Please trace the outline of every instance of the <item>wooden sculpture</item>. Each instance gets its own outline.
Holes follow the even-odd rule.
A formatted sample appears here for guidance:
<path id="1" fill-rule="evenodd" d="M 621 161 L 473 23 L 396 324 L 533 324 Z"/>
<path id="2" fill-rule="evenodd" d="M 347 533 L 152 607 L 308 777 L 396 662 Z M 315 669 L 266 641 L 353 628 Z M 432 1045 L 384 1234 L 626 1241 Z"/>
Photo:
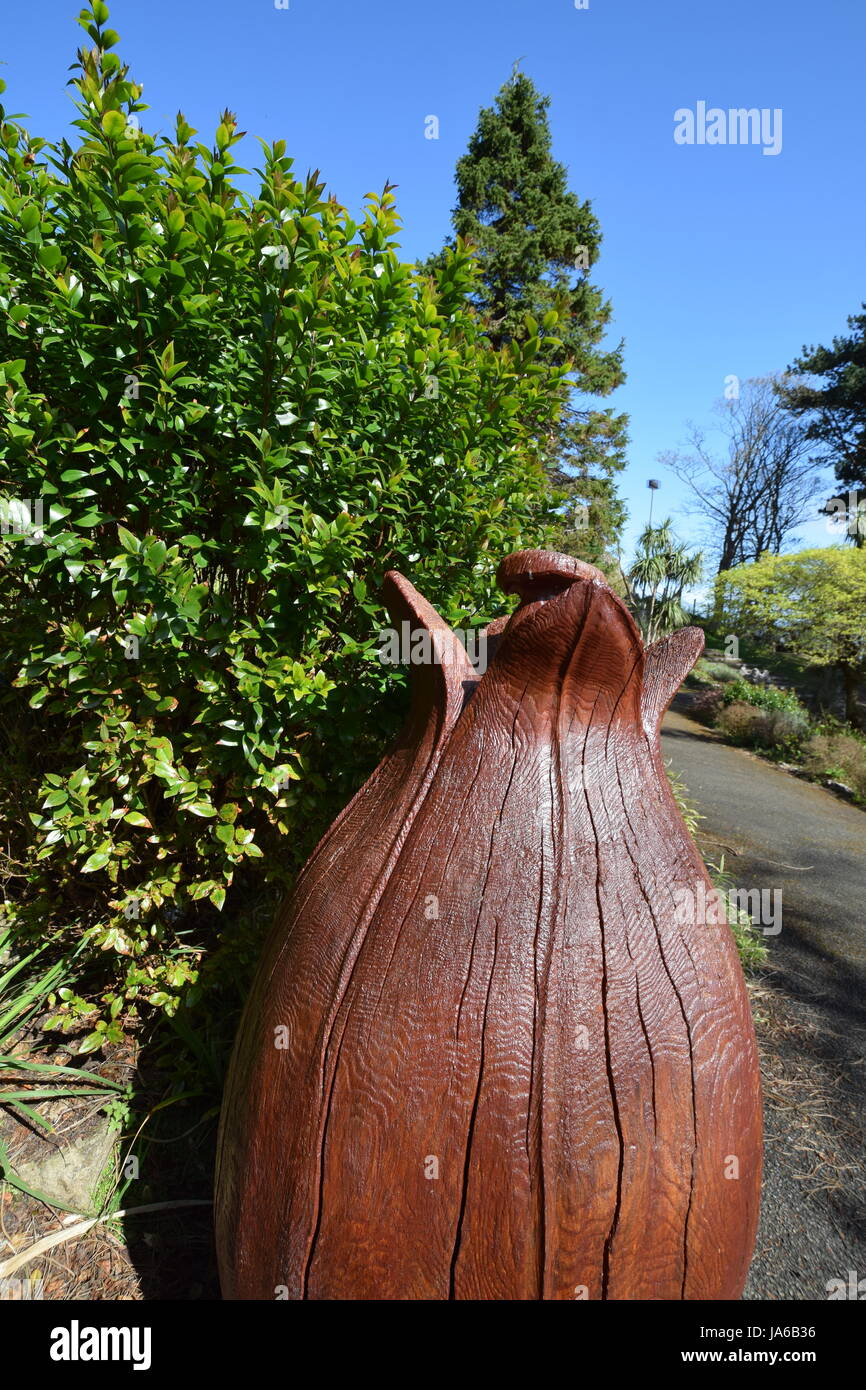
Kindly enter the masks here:
<path id="1" fill-rule="evenodd" d="M 703 920 L 711 885 L 669 790 L 657 738 L 662 713 L 702 649 L 703 633 L 690 627 L 645 649 L 631 615 L 597 570 L 561 554 L 525 550 L 503 561 L 498 579 L 522 604 L 487 630 L 496 654 L 479 680 L 455 636 L 405 578 L 389 573 L 385 589 L 393 620 L 427 630 L 441 660 L 412 668 L 413 704 L 403 736 L 320 842 L 276 922 L 240 1027 L 225 1095 L 218 1158 L 216 1221 L 222 1293 L 232 1299 L 733 1299 L 741 1295 L 755 1236 L 760 1191 L 761 1103 L 754 1034 L 737 952 L 727 923 Z"/>

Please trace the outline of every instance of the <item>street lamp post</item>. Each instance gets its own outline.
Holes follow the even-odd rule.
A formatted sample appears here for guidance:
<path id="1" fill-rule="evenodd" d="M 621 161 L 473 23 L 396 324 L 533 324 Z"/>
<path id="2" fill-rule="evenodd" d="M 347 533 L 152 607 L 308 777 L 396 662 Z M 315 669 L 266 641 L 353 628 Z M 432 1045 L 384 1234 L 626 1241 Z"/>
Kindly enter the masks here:
<path id="1" fill-rule="evenodd" d="M 660 485 L 659 480 L 653 479 L 649 479 L 647 485 L 651 492 L 649 515 L 649 525 L 651 528 L 652 522 L 652 516 L 654 495 L 654 491 L 659 489 Z"/>

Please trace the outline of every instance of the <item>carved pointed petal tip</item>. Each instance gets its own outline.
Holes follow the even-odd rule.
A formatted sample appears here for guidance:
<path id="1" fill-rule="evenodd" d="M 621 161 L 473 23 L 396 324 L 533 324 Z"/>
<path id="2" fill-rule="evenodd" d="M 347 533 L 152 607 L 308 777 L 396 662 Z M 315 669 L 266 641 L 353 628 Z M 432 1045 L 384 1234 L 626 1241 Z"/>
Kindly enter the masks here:
<path id="1" fill-rule="evenodd" d="M 395 623 L 408 620 L 413 628 L 421 627 L 428 631 L 445 634 L 453 637 L 452 630 L 437 611 L 409 581 L 396 570 L 387 571 L 383 581 L 382 592 L 385 603 L 391 617 Z"/>
<path id="2" fill-rule="evenodd" d="M 545 550 L 525 550 L 511 554 L 503 559 L 497 570 L 497 583 L 507 593 L 518 593 L 524 603 L 532 602 L 559 592 L 580 580 L 601 584 L 607 587 L 607 580 L 602 572 L 589 564 L 562 553 Z"/>
<path id="3" fill-rule="evenodd" d="M 645 651 L 641 711 L 645 730 L 651 736 L 657 734 L 661 720 L 675 694 L 703 651 L 705 639 L 703 629 L 696 627 L 686 627 L 654 643 Z"/>
<path id="4" fill-rule="evenodd" d="M 397 571 L 391 570 L 384 576 L 382 590 L 384 601 L 393 622 L 402 636 L 402 625 L 407 623 L 410 640 L 420 631 L 429 635 L 429 642 L 422 641 L 416 649 L 414 639 L 410 641 L 410 650 L 400 658 L 409 661 L 410 680 L 416 708 L 423 710 L 440 709 L 448 724 L 455 720 L 478 677 L 460 640 L 431 604 Z"/>

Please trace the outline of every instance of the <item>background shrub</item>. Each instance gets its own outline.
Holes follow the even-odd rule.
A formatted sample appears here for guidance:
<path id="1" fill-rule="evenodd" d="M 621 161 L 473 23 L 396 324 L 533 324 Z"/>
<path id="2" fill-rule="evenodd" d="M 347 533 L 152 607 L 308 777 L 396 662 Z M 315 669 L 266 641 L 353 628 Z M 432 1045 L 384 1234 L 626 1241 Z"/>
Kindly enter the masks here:
<path id="1" fill-rule="evenodd" d="M 695 695 L 688 708 L 688 714 L 700 722 L 707 724 L 715 724 L 722 706 L 722 698 L 721 691 L 716 688 L 708 689 L 704 688 Z"/>
<path id="2" fill-rule="evenodd" d="M 808 714 L 804 710 L 771 709 L 764 712 L 759 731 L 761 741 L 768 746 L 795 749 L 807 735 L 810 727 Z"/>
<path id="3" fill-rule="evenodd" d="M 739 702 L 723 704 L 719 710 L 716 725 L 725 736 L 735 743 L 748 744 L 756 742 L 756 731 L 761 721 L 761 712 L 754 706 Z"/>
<path id="4" fill-rule="evenodd" d="M 740 701 L 724 704 L 719 707 L 715 726 L 733 742 L 756 747 L 790 750 L 796 748 L 809 731 L 809 721 L 805 711 L 772 708 L 762 709 Z"/>
<path id="5" fill-rule="evenodd" d="M 717 661 L 701 660 L 698 664 L 702 675 L 714 682 L 725 684 L 738 680 L 737 670 L 724 662 Z"/>
<path id="6" fill-rule="evenodd" d="M 760 709 L 786 711 L 793 714 L 807 714 L 795 693 L 770 685 L 766 686 L 756 685 L 742 678 L 738 677 L 728 685 L 723 694 L 724 704 L 743 703 Z"/>
<path id="7" fill-rule="evenodd" d="M 5 534 L 0 537 L 0 814 L 7 829 L 0 866 L 7 918 L 22 939 L 52 927 L 61 942 L 83 946 L 96 983 L 58 1005 L 60 1021 L 94 1020 L 84 1048 L 119 1035 L 119 1015 L 143 1002 L 172 1012 L 181 997 L 194 1001 L 202 958 L 222 939 L 219 911 L 236 913 L 268 884 L 285 884 L 325 826 L 379 757 L 401 714 L 399 680 L 376 659 L 380 580 L 390 567 L 407 572 L 449 622 L 466 628 L 502 608 L 492 577 L 501 554 L 546 540 L 553 508 L 527 419 L 541 437 L 555 419 L 566 366 L 551 366 L 555 335 L 491 349 L 468 302 L 477 278 L 471 252 L 460 244 L 434 276 L 420 276 L 396 254 L 398 222 L 391 190 L 369 197 L 358 222 L 326 192 L 316 173 L 297 179 L 283 141 L 263 145 L 255 193 L 242 192 L 232 150 L 241 136 L 228 109 L 205 145 L 179 113 L 174 135 L 156 138 L 141 127 L 141 91 L 114 52 L 117 40 L 101 0 L 79 19 L 89 38 L 71 82 L 77 106 L 77 144 L 38 140 L 0 106 L 0 407 L 4 444 L 0 489 Z M 230 975 L 237 963 L 225 933 Z"/>
<path id="8" fill-rule="evenodd" d="M 859 798 L 866 800 L 866 738 L 841 729 L 831 729 L 814 733 L 803 746 L 803 762 L 808 771 L 817 776 L 830 776 L 850 786 Z"/>

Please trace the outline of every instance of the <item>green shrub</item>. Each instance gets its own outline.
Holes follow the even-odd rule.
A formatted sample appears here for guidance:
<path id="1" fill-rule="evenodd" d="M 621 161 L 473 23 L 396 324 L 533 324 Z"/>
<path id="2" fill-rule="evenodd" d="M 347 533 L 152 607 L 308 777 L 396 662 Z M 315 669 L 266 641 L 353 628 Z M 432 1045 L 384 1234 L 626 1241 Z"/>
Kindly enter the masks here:
<path id="1" fill-rule="evenodd" d="M 761 709 L 785 711 L 794 714 L 801 714 L 808 720 L 807 713 L 796 695 L 792 692 L 771 685 L 763 686 L 754 684 L 738 676 L 725 689 L 723 697 L 725 704 L 742 703 Z"/>
<path id="2" fill-rule="evenodd" d="M 545 541 L 553 513 L 536 442 L 555 418 L 564 369 L 549 366 L 556 312 L 521 342 L 493 352 L 469 303 L 477 266 L 461 244 L 434 278 L 419 275 L 396 255 L 398 221 L 391 191 L 369 196 L 359 222 L 325 192 L 317 173 L 297 180 L 283 141 L 263 146 L 256 193 L 241 192 L 231 149 L 241 137 L 228 110 L 205 145 L 179 113 L 174 135 L 157 138 L 140 128 L 141 92 L 119 60 L 101 2 L 80 18 L 93 46 L 81 51 L 75 76 L 78 146 L 35 139 L 0 106 L 0 394 L 6 534 L 0 537 L 0 811 L 8 833 L 0 873 L 7 885 L 6 916 L 22 938 L 52 930 L 70 944 L 83 941 L 99 984 L 91 992 L 111 1021 L 143 1001 L 172 1012 L 181 996 L 194 1002 L 202 954 L 214 947 L 228 889 L 235 914 L 266 882 L 287 882 L 327 823 L 374 764 L 399 717 L 403 692 L 376 655 L 381 577 L 392 567 L 408 573 L 449 622 L 467 628 L 501 608 L 492 576 L 502 553 Z M 92 1006 L 76 996 L 63 1005 L 68 1020 Z"/>
<path id="3" fill-rule="evenodd" d="M 808 716 L 805 710 L 771 709 L 763 712 L 762 721 L 759 727 L 760 742 L 769 747 L 790 750 L 796 749 L 808 734 L 810 725 Z"/>
<path id="4" fill-rule="evenodd" d="M 801 709 L 794 710 L 773 708 L 763 710 L 741 701 L 728 704 L 722 704 L 717 713 L 716 727 L 733 742 L 749 746 L 770 749 L 794 750 L 808 733 L 809 723 L 807 713 Z"/>
<path id="5" fill-rule="evenodd" d="M 738 744 L 752 744 L 757 741 L 756 732 L 762 718 L 761 712 L 756 708 L 741 701 L 729 704 L 716 705 L 717 712 L 715 725 L 725 737 Z"/>
<path id="6" fill-rule="evenodd" d="M 724 662 L 711 661 L 703 660 L 700 664 L 703 673 L 710 680 L 716 683 L 726 684 L 738 680 L 737 670 Z"/>
<path id="7" fill-rule="evenodd" d="M 804 745 L 802 752 L 804 766 L 812 775 L 831 777 L 848 785 L 860 799 L 866 800 L 866 737 L 854 733 L 847 729 L 829 727 L 814 733 Z"/>
<path id="8" fill-rule="evenodd" d="M 755 685 L 741 678 L 737 678 L 725 687 L 721 697 L 722 703 L 716 718 L 716 726 L 733 742 L 766 749 L 776 749 L 790 753 L 798 747 L 809 731 L 810 721 L 808 713 L 794 693 L 777 687 Z"/>
<path id="9" fill-rule="evenodd" d="M 738 679 L 736 670 L 725 663 L 700 658 L 687 679 L 687 684 L 702 687 L 727 683 Z"/>
<path id="10" fill-rule="evenodd" d="M 704 724 L 712 726 L 716 724 L 722 704 L 722 691 L 717 687 L 703 687 L 690 703 L 688 711 L 689 716 Z"/>

